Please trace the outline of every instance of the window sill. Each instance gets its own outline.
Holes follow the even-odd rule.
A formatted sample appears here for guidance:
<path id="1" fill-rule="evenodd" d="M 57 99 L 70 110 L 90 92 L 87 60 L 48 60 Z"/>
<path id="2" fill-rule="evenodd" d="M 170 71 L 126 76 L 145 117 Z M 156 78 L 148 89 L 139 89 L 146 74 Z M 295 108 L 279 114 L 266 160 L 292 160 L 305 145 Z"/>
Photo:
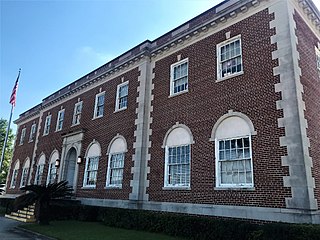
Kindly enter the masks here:
<path id="1" fill-rule="evenodd" d="M 48 136 L 49 134 L 50 133 L 46 134 L 43 134 L 43 136 Z"/>
<path id="2" fill-rule="evenodd" d="M 32 143 L 33 141 L 34 140 L 29 140 L 28 143 Z"/>
<path id="3" fill-rule="evenodd" d="M 106 186 L 105 189 L 122 189 L 122 185 L 116 186 L 109 185 L 111 186 Z"/>
<path id="4" fill-rule="evenodd" d="M 215 187 L 214 190 L 230 190 L 235 191 L 244 190 L 251 191 L 255 191 L 255 187 L 245 186 L 241 186 L 237 187 L 235 186 L 231 187 L 227 187 L 223 186 L 224 187 Z"/>
<path id="5" fill-rule="evenodd" d="M 80 189 L 95 189 L 97 187 L 95 186 L 84 186 Z"/>
<path id="6" fill-rule="evenodd" d="M 24 143 L 19 143 L 19 146 L 22 146 L 23 144 Z"/>
<path id="7" fill-rule="evenodd" d="M 63 129 L 59 129 L 54 132 L 59 132 Z"/>
<path id="8" fill-rule="evenodd" d="M 171 94 L 167 97 L 170 98 L 181 95 L 182 94 L 188 93 L 190 91 L 188 89 L 177 93 Z"/>
<path id="9" fill-rule="evenodd" d="M 73 127 L 81 124 L 79 123 L 75 123 L 77 124 L 72 124 L 71 127 Z"/>
<path id="10" fill-rule="evenodd" d="M 126 110 L 127 108 L 128 107 L 123 107 L 125 108 L 117 109 L 113 112 L 115 113 L 120 112 Z"/>
<path id="11" fill-rule="evenodd" d="M 222 77 L 216 80 L 216 82 L 220 82 L 231 78 L 239 76 L 244 74 L 244 72 L 242 71 L 237 73 L 236 73 L 226 76 L 222 78 Z"/>
<path id="12" fill-rule="evenodd" d="M 163 190 L 191 190 L 191 187 L 187 186 L 166 186 L 161 189 Z"/>
<path id="13" fill-rule="evenodd" d="M 92 120 L 98 119 L 103 117 L 103 115 L 99 116 L 97 116 L 92 118 Z"/>

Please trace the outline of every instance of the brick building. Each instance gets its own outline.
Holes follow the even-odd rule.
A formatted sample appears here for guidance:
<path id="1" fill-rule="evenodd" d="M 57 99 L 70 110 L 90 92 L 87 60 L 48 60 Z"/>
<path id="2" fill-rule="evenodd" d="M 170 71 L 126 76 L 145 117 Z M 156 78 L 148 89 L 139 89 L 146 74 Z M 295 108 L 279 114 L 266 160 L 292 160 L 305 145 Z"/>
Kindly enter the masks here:
<path id="1" fill-rule="evenodd" d="M 20 115 L 15 122 L 18 126 L 16 142 L 8 180 L 6 196 L 13 197 L 20 193 L 19 188 L 27 184 L 45 184 L 59 180 L 67 180 L 74 189 L 76 196 L 83 204 L 127 208 L 135 208 L 257 220 L 305 223 L 320 223 L 320 100 L 320 14 L 311 0 L 227 0 L 154 40 L 144 42 L 44 99 L 40 104 Z"/>

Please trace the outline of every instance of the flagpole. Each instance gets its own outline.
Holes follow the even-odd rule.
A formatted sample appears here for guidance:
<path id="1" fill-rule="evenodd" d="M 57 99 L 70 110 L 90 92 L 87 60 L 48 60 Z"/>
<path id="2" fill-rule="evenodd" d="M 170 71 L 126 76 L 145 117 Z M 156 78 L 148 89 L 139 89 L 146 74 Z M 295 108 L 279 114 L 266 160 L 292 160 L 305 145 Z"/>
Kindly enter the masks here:
<path id="1" fill-rule="evenodd" d="M 8 126 L 6 134 L 4 143 L 3 147 L 2 152 L 0 163 L 0 173 L 1 173 L 3 161 L 4 159 L 5 151 L 7 143 L 8 136 L 9 134 L 11 121 L 14 107 L 14 105 L 12 105 L 10 114 Z"/>
<path id="2" fill-rule="evenodd" d="M 9 119 L 8 126 L 7 130 L 3 147 L 0 162 L 0 174 L 2 170 L 2 169 L 3 159 L 4 161 L 5 151 L 9 134 L 11 122 L 13 112 L 16 102 L 16 96 L 18 85 L 19 78 L 20 76 L 21 69 L 20 67 L 19 71 L 14 87 L 10 98 L 11 110 Z"/>

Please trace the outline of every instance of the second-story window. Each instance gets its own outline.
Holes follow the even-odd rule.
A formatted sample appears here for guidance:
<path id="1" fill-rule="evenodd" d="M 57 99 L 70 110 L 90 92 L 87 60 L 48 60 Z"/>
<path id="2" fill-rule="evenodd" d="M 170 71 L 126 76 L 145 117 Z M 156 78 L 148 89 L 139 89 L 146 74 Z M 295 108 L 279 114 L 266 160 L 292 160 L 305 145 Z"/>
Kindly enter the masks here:
<path id="1" fill-rule="evenodd" d="M 51 119 L 51 115 L 48 115 L 46 118 L 45 122 L 44 131 L 43 135 L 48 135 L 50 131 Z"/>
<path id="2" fill-rule="evenodd" d="M 26 128 L 23 128 L 21 132 L 20 141 L 20 143 L 18 144 L 22 145 L 24 141 L 26 133 Z"/>
<path id="3" fill-rule="evenodd" d="M 316 48 L 315 51 L 316 49 L 316 58 L 317 68 L 320 74 L 320 48 Z"/>
<path id="4" fill-rule="evenodd" d="M 94 118 L 102 117 L 104 112 L 104 106 L 105 92 L 102 92 L 96 95 L 95 103 L 94 114 Z"/>
<path id="5" fill-rule="evenodd" d="M 117 91 L 116 102 L 115 111 L 122 110 L 122 109 L 126 109 L 128 104 L 128 82 L 126 82 L 119 85 L 118 84 Z"/>
<path id="6" fill-rule="evenodd" d="M 56 131 L 62 130 L 63 125 L 64 117 L 65 110 L 63 109 L 59 111 L 58 114 L 56 127 Z"/>
<path id="7" fill-rule="evenodd" d="M 34 138 L 36 131 L 36 125 L 34 122 L 31 127 L 29 139 L 29 142 L 32 142 Z"/>
<path id="8" fill-rule="evenodd" d="M 217 49 L 218 67 L 217 66 L 218 72 L 218 79 L 222 79 L 233 75 L 239 74 L 243 72 L 242 59 L 241 37 L 239 34 L 238 36 L 234 37 L 223 42 L 217 45 Z"/>
<path id="9" fill-rule="evenodd" d="M 76 102 L 74 109 L 73 120 L 72 125 L 75 125 L 80 124 L 80 121 L 82 109 L 82 101 L 77 103 Z"/>
<path id="10" fill-rule="evenodd" d="M 174 95 L 179 93 L 188 91 L 188 59 L 184 59 L 172 65 L 171 66 L 170 95 Z"/>

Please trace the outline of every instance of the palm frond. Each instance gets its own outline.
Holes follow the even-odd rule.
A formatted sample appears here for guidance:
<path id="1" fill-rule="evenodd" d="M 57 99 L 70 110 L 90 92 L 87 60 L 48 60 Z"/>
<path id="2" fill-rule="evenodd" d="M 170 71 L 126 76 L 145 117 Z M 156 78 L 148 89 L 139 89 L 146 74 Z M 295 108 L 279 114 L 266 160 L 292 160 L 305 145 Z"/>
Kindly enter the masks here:
<path id="1" fill-rule="evenodd" d="M 38 200 L 38 196 L 33 192 L 27 192 L 29 193 L 25 193 L 19 196 L 15 199 L 13 204 L 14 208 L 14 210 L 17 210 L 22 209 L 27 206 L 32 204 L 35 203 L 36 200 Z"/>

